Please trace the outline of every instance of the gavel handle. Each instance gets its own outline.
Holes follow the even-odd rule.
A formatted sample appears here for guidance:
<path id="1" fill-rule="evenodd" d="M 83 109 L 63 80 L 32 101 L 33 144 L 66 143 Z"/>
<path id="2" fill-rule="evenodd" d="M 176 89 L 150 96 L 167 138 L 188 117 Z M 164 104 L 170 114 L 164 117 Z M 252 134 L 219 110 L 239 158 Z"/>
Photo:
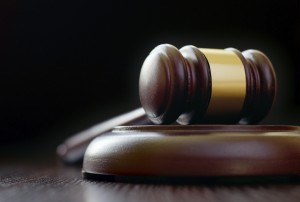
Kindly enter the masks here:
<path id="1" fill-rule="evenodd" d="M 88 129 L 78 133 L 65 140 L 62 144 L 57 147 L 57 153 L 60 158 L 66 163 L 74 164 L 82 161 L 85 151 L 90 142 L 96 137 L 107 132 L 111 131 L 115 126 L 124 125 L 148 125 L 152 123 L 147 117 L 143 108 L 139 108 L 129 112 L 110 119 L 106 121 L 100 123 Z"/>

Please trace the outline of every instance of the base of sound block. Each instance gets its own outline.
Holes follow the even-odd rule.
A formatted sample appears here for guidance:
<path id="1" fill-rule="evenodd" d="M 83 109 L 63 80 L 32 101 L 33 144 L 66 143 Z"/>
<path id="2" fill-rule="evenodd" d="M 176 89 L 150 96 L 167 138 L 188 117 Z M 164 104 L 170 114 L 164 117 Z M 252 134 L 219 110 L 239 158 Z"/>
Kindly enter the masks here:
<path id="1" fill-rule="evenodd" d="M 179 125 L 157 126 L 152 125 L 150 126 L 121 126 L 117 127 L 111 132 L 98 137 L 91 142 L 86 151 L 83 163 L 83 172 L 84 176 L 93 176 L 97 175 L 108 176 L 142 176 L 183 177 L 228 177 L 263 176 L 300 176 L 300 127 L 294 126 L 254 125 L 195 125 L 183 126 Z"/>

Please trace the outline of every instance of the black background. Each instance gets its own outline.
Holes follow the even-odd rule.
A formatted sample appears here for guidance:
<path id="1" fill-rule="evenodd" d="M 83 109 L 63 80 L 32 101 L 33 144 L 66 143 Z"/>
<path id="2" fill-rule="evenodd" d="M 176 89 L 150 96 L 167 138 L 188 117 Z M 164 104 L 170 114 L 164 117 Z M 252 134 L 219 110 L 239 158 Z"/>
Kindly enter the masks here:
<path id="1" fill-rule="evenodd" d="M 272 111 L 264 123 L 287 124 L 300 124 L 299 95 L 300 57 L 300 12 L 299 1 L 264 1 L 260 0 L 244 1 L 161 1 L 157 0 L 133 2 L 125 1 L 92 1 L 75 0 L 71 1 L 53 0 L 31 0 L 19 2 L 2 1 L 0 44 L 1 58 L 1 106 L 1 144 L 9 145 L 26 143 L 30 140 L 37 139 L 44 145 L 51 144 L 55 145 L 70 135 L 117 114 L 139 107 L 138 88 L 138 80 L 140 68 L 147 54 L 157 45 L 164 43 L 171 43 L 179 48 L 191 44 L 199 47 L 216 48 L 234 47 L 241 50 L 252 48 L 261 50 L 269 56 L 276 70 L 279 82 L 279 93 Z"/>

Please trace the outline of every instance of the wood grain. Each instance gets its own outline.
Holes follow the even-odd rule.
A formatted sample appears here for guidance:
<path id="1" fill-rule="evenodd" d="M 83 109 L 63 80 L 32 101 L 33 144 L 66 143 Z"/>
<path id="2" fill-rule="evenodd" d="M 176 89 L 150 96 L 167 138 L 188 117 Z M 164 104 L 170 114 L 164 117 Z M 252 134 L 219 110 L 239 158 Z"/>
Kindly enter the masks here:
<path id="1" fill-rule="evenodd" d="M 257 202 L 268 201 L 276 202 L 289 201 L 294 202 L 300 200 L 300 184 L 286 184 L 284 183 L 270 184 L 266 182 L 259 184 L 216 184 L 212 183 L 208 184 L 170 184 L 166 183 L 162 184 L 122 183 L 118 182 L 98 181 L 85 180 L 81 178 L 80 172 L 80 168 L 75 168 L 53 165 L 40 167 L 42 166 L 31 165 L 27 166 L 21 165 L 9 165 L 3 166 L 3 163 L 0 169 L 0 202 L 37 202 L 48 201 L 65 202 L 70 201 L 74 202 L 85 201 L 89 202 L 104 201 L 108 202 L 112 201 L 116 202 L 121 201 L 139 202 L 143 201 L 147 202 L 154 201 L 172 202 L 183 201 L 208 201 L 212 202 L 223 201 L 243 201 L 248 202 L 259 201 Z"/>

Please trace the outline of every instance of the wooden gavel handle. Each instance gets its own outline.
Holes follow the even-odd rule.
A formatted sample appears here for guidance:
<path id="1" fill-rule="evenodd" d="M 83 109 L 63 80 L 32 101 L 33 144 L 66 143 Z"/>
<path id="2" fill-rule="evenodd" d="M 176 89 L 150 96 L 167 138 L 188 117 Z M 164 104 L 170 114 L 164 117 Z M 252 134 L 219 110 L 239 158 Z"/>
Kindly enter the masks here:
<path id="1" fill-rule="evenodd" d="M 124 125 L 149 125 L 151 122 L 147 117 L 144 110 L 141 108 L 139 108 L 129 112 L 110 119 L 106 121 L 100 123 L 74 135 L 67 139 L 60 145 L 58 146 L 57 151 L 58 156 L 66 163 L 78 163 L 82 161 L 85 151 L 90 142 L 96 137 L 104 133 L 111 131 L 115 126 Z"/>

